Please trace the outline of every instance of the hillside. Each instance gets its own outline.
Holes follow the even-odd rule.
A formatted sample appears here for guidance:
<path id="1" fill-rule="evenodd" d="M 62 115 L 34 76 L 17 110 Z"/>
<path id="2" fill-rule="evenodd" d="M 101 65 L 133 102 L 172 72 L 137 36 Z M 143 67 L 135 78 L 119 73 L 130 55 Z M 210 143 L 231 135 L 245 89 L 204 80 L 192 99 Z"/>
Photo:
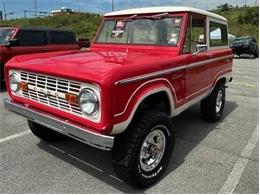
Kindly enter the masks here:
<path id="1" fill-rule="evenodd" d="M 60 28 L 69 28 L 73 29 L 76 33 L 78 37 L 84 37 L 93 38 L 94 35 L 101 21 L 101 16 L 97 14 L 89 14 L 85 14 L 69 15 L 62 15 L 53 17 L 49 16 L 44 18 L 28 19 L 18 19 L 3 21 L 1 21 L 0 26 L 14 26 L 12 25 L 21 26 L 42 26 Z M 227 11 L 216 10 L 212 11 L 223 16 L 227 18 L 229 22 L 229 29 L 230 33 L 236 36 L 241 36 L 250 35 L 254 37 L 258 40 L 259 29 L 257 25 L 246 23 L 242 24 L 239 21 L 239 16 L 245 12 L 244 8 L 231 8 Z M 258 6 L 257 8 L 257 16 L 258 14 Z M 249 18 L 253 20 L 256 18 Z"/>
<path id="2" fill-rule="evenodd" d="M 244 14 L 243 13 L 245 12 L 244 8 L 232 8 L 227 11 L 223 11 L 217 10 L 219 11 L 212 11 L 218 14 L 223 16 L 223 17 L 227 18 L 229 25 L 229 30 L 230 34 L 232 34 L 236 36 L 241 36 L 250 35 L 257 39 L 258 42 L 259 40 L 259 28 L 258 24 L 242 23 L 242 25 L 239 21 L 239 16 Z M 258 17 L 258 7 L 253 7 L 250 9 L 257 9 L 257 19 Z M 252 20 L 256 20 L 256 17 L 253 16 L 249 19 Z M 250 10 L 249 10 L 247 11 L 252 11 Z M 255 18 L 252 18 L 253 17 Z"/>
<path id="3" fill-rule="evenodd" d="M 101 16 L 97 14 L 91 14 L 85 13 L 87 14 L 83 14 L 67 15 L 67 14 L 56 16 L 54 17 L 50 16 L 43 18 L 21 19 L 16 19 L 4 21 L 0 21 L 0 27 L 3 26 L 22 26 L 26 27 L 33 26 L 40 26 L 58 28 L 68 28 L 73 29 L 77 36 L 78 37 L 85 37 L 92 38 L 98 27 L 101 21 Z"/>

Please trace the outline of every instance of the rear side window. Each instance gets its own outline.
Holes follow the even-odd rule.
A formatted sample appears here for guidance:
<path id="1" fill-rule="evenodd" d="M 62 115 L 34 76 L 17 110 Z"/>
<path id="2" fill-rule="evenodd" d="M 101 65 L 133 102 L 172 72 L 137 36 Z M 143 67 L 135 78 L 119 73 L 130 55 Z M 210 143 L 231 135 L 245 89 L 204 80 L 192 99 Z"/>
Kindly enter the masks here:
<path id="1" fill-rule="evenodd" d="M 223 46 L 227 46 L 228 44 L 228 36 L 227 25 L 223 24 L 222 24 L 215 22 L 210 21 L 210 36 L 209 34 L 210 40 L 210 47 Z"/>
<path id="2" fill-rule="evenodd" d="M 46 45 L 47 43 L 46 31 L 30 30 L 21 30 L 18 34 L 17 38 L 18 38 L 20 47 L 21 46 L 37 46 Z"/>
<path id="3" fill-rule="evenodd" d="M 74 34 L 73 32 L 59 31 L 50 31 L 50 43 L 53 44 L 74 44 L 76 43 L 76 39 Z"/>

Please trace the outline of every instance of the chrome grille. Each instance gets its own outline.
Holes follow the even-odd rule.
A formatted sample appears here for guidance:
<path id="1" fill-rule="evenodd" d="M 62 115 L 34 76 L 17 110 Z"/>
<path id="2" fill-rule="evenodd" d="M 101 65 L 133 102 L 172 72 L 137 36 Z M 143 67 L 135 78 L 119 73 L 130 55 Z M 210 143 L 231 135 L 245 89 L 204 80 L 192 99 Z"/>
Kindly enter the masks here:
<path id="1" fill-rule="evenodd" d="M 68 102 L 65 98 L 65 94 L 68 93 L 78 95 L 80 92 L 81 87 L 81 83 L 76 82 L 72 81 L 45 75 L 25 72 L 21 72 L 21 81 L 28 83 L 28 90 L 24 91 L 22 91 L 22 96 L 25 98 L 53 107 L 60 109 L 64 111 L 78 115 L 83 115 L 80 109 L 78 104 L 73 104 Z M 46 95 L 45 91 L 51 92 L 50 94 Z"/>

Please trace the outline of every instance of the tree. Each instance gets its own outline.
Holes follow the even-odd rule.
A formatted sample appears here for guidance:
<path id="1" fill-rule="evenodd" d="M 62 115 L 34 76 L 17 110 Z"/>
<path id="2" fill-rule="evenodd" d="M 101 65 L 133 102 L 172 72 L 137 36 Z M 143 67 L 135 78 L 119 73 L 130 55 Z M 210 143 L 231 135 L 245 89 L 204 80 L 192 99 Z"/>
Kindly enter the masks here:
<path id="1" fill-rule="evenodd" d="M 259 7 L 245 7 L 245 11 L 239 15 L 238 22 L 241 24 L 249 24 L 258 25 L 259 23 Z"/>
<path id="2" fill-rule="evenodd" d="M 223 4 L 217 7 L 218 10 L 221 11 L 229 11 L 230 9 L 231 7 L 232 9 L 232 5 L 229 5 L 228 3 L 224 3 L 226 4 Z"/>

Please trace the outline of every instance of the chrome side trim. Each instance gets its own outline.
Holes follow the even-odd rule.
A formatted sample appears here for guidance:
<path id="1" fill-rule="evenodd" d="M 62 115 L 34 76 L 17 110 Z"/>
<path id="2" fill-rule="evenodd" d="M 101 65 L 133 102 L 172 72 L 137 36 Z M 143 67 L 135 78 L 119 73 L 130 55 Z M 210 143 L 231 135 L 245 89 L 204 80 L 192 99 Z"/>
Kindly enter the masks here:
<path id="1" fill-rule="evenodd" d="M 8 98 L 5 98 L 4 101 L 5 107 L 9 110 L 23 116 L 24 117 L 34 122 L 44 126 L 58 132 L 77 140 L 99 149 L 106 150 L 111 150 L 113 146 L 114 142 L 114 137 L 100 134 L 91 131 L 90 129 L 74 123 L 65 119 L 58 117 L 42 111 L 32 107 L 28 105 L 26 105 L 16 102 L 13 101 Z"/>
<path id="2" fill-rule="evenodd" d="M 150 78 L 159 76 L 167 74 L 181 70 L 186 69 L 193 68 L 199 66 L 200 66 L 213 62 L 225 59 L 231 58 L 234 56 L 232 55 L 227 55 L 229 56 L 224 56 L 211 59 L 198 62 L 189 64 L 188 65 L 184 65 L 172 68 L 146 74 L 129 78 L 117 81 L 118 82 L 115 82 L 116 85 L 121 84 L 125 84 L 137 81 L 148 79 Z"/>

